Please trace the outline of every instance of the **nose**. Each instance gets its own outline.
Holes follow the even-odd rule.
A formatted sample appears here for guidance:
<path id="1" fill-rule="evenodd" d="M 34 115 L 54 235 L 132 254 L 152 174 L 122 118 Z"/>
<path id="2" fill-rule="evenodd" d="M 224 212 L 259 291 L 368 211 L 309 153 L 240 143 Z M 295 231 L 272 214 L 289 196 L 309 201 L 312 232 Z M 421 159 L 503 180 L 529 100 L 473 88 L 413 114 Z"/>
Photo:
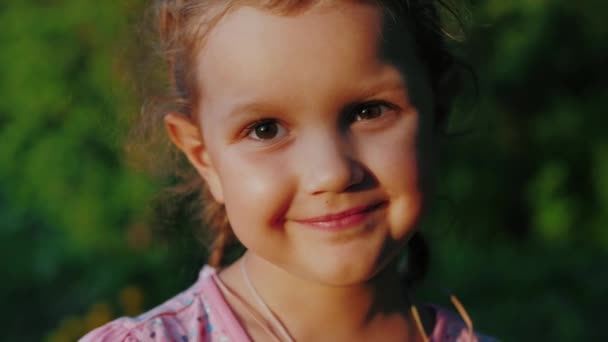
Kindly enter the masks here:
<path id="1" fill-rule="evenodd" d="M 313 195 L 325 193 L 340 193 L 357 184 L 363 182 L 365 175 L 365 171 L 363 166 L 355 157 L 355 152 L 353 146 L 349 141 L 347 137 L 342 137 L 337 134 L 320 134 L 313 137 L 305 144 L 301 166 L 302 178 L 302 186 L 306 192 Z"/>

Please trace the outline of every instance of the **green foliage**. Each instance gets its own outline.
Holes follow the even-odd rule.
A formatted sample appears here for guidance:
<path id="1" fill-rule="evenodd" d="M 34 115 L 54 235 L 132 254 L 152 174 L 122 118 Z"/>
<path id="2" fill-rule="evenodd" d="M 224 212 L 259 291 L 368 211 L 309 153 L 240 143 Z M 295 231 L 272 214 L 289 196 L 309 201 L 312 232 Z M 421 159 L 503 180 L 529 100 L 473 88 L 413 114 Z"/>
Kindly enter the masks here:
<path id="1" fill-rule="evenodd" d="M 538 341 L 605 340 L 608 336 L 600 330 L 608 284 L 608 201 L 608 141 L 604 103 L 608 95 L 604 65 L 608 55 L 605 1 L 489 0 L 471 2 L 473 24 L 464 46 L 455 48 L 473 67 L 479 80 L 479 95 L 466 94 L 451 123 L 454 128 L 471 128 L 471 134 L 444 140 L 436 206 L 427 229 L 433 248 L 434 266 L 422 296 L 446 303 L 434 287 L 450 287 L 463 301 L 478 328 L 508 341 Z M 189 234 L 171 240 L 175 248 L 167 248 L 166 240 L 154 239 L 149 225 L 150 199 L 158 186 L 126 165 L 122 149 L 129 119 L 137 112 L 141 101 L 135 96 L 131 56 L 136 24 L 142 17 L 143 0 L 94 2 L 76 0 L 40 1 L 9 1 L 1 3 L 0 108 L 0 265 L 5 281 L 0 282 L 4 341 L 42 340 L 68 341 L 111 318 L 149 308 L 191 282 L 204 255 Z"/>

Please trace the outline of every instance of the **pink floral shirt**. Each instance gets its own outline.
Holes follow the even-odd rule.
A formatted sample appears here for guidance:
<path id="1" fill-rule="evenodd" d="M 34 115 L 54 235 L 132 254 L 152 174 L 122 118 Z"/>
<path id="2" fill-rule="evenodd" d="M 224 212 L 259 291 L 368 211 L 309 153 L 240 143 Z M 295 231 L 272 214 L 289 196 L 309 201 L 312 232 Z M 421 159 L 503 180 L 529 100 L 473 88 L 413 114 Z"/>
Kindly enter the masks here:
<path id="1" fill-rule="evenodd" d="M 234 341 L 238 342 L 250 340 L 249 336 L 234 315 L 229 305 L 225 300 L 217 284 L 215 269 L 206 265 L 201 271 L 197 282 L 188 289 L 159 306 L 135 318 L 122 317 L 96 329 L 81 338 L 80 342 L 127 342 L 154 341 L 173 342 Z M 461 342 L 468 341 L 489 342 L 497 340 L 476 334 L 471 341 L 467 328 L 458 316 L 444 309 L 434 307 L 436 311 L 436 322 L 433 332 L 429 337 L 432 342 Z"/>

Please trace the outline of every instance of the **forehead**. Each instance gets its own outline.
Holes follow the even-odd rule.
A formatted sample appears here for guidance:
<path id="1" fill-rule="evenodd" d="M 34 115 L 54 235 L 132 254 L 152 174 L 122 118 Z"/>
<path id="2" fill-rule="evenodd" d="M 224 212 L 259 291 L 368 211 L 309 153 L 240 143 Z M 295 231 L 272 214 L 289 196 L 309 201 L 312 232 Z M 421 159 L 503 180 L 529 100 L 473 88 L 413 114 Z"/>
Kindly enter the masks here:
<path id="1" fill-rule="evenodd" d="M 304 88 L 320 90 L 327 86 L 345 86 L 367 81 L 374 77 L 395 77 L 413 71 L 415 59 L 409 34 L 402 23 L 391 21 L 378 6 L 361 2 L 341 2 L 315 6 L 292 15 L 279 15 L 272 12 L 251 7 L 238 7 L 226 15 L 209 34 L 198 56 L 198 67 L 197 77 L 203 98 L 224 95 L 233 97 L 251 93 L 253 89 L 260 93 L 285 95 L 301 93 Z"/>

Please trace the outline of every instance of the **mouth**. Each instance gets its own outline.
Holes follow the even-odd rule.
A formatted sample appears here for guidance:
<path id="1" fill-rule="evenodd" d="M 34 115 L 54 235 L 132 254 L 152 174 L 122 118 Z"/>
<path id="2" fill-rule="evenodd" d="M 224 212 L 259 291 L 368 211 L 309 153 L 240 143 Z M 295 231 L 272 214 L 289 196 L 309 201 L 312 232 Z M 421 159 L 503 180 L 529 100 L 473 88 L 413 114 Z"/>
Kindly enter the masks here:
<path id="1" fill-rule="evenodd" d="M 387 201 L 382 201 L 367 205 L 356 207 L 337 213 L 299 220 L 294 220 L 294 221 L 314 229 L 329 231 L 336 231 L 346 229 L 358 225 L 364 221 L 374 213 L 383 208 L 386 207 Z"/>

